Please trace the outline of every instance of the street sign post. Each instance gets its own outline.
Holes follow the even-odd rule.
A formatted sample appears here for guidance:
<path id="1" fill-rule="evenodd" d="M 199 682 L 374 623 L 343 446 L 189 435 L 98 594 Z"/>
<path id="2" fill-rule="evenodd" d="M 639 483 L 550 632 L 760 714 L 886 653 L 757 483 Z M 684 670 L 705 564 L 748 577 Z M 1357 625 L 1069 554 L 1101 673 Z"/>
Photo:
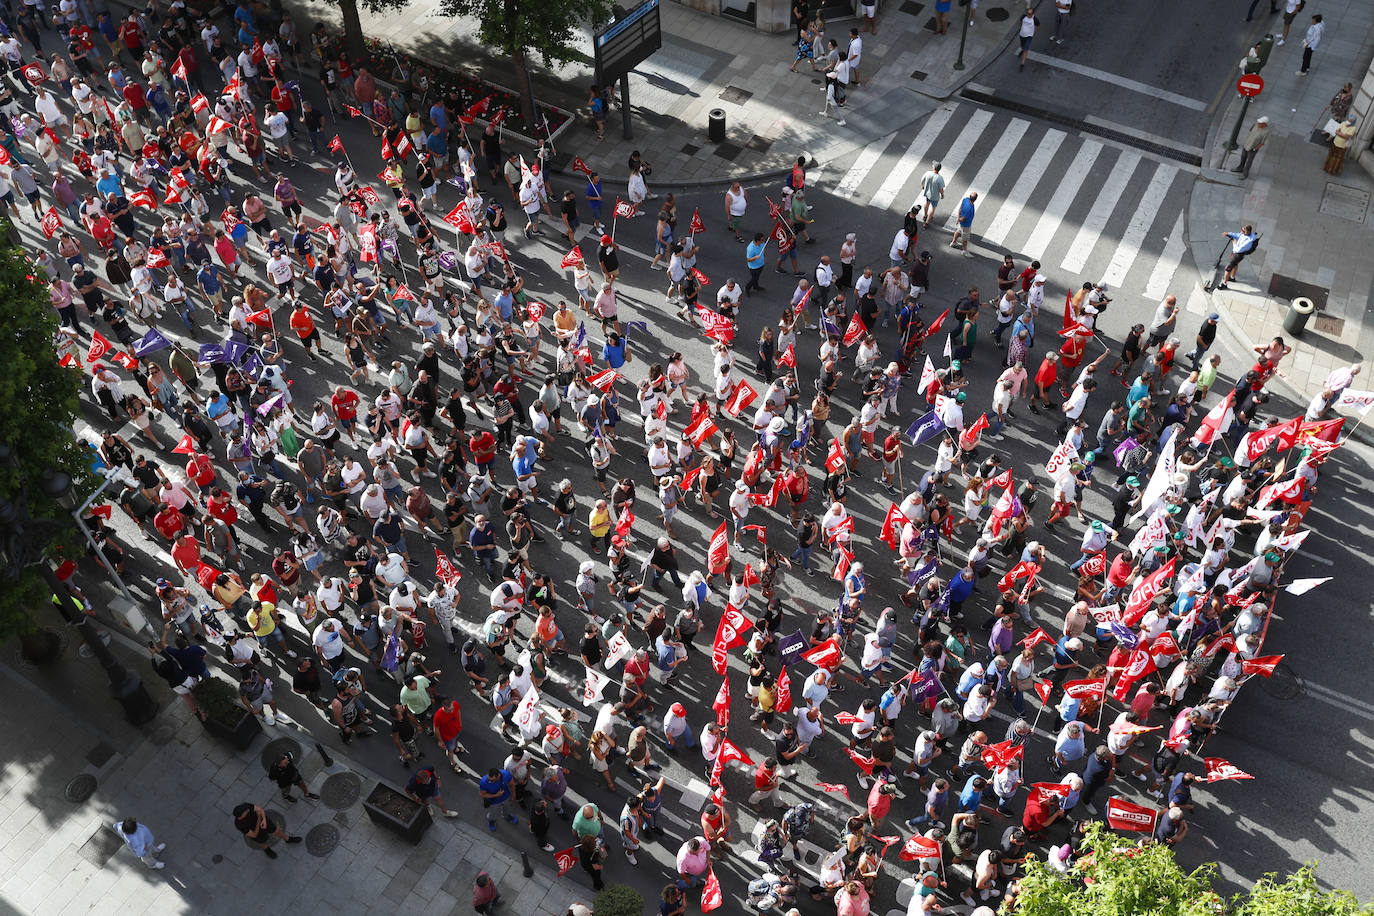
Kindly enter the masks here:
<path id="1" fill-rule="evenodd" d="M 617 5 L 615 9 L 617 18 L 610 24 L 594 34 L 594 67 L 598 86 L 605 87 L 617 80 L 621 82 L 621 100 L 624 138 L 631 139 L 630 109 L 628 75 L 631 70 L 661 48 L 660 0 L 646 0 L 627 12 Z"/>
<path id="2" fill-rule="evenodd" d="M 1264 87 L 1264 82 L 1261 76 L 1257 74 L 1246 74 L 1239 78 L 1237 85 L 1237 92 L 1242 96 L 1248 98 L 1252 98 L 1259 95 L 1262 91 Z"/>

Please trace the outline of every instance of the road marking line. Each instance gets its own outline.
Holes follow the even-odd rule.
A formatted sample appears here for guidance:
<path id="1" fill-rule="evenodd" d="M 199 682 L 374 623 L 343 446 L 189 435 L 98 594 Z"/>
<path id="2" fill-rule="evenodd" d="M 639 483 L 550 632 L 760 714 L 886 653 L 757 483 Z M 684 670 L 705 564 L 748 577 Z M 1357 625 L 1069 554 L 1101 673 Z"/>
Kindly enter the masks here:
<path id="1" fill-rule="evenodd" d="M 1023 253 L 1032 260 L 1041 258 L 1056 234 L 1069 208 L 1103 148 L 1102 144 L 1085 139 L 1067 170 L 1063 172 L 1063 179 L 1059 184 L 1023 248 Z"/>
<path id="2" fill-rule="evenodd" d="M 1343 710 L 1353 712 L 1374 722 L 1374 706 L 1354 698 L 1345 693 L 1321 686 L 1302 678 L 1303 691 L 1313 698 Z"/>
<path id="3" fill-rule="evenodd" d="M 1180 211 L 1170 232 L 1160 256 L 1155 265 L 1147 282 L 1143 295 L 1148 300 L 1160 299 L 1166 294 L 1185 252 L 1184 233 L 1184 213 Z"/>
<path id="4" fill-rule="evenodd" d="M 898 194 L 924 158 L 928 149 L 952 116 L 952 109 L 940 108 L 932 112 L 901 158 L 896 162 L 879 188 L 869 202 L 869 206 L 887 209 L 895 200 Z"/>
<path id="5" fill-rule="evenodd" d="M 1109 219 L 1113 214 L 1131 176 L 1141 160 L 1141 156 L 1133 151 L 1126 151 L 1121 154 L 1085 217 L 1060 268 L 1074 275 L 1083 270 Z"/>
<path id="6" fill-rule="evenodd" d="M 1030 196 L 1045 176 L 1054 157 L 1067 134 L 1057 130 L 1051 130 L 1046 133 L 1022 171 L 1017 181 L 981 237 L 985 242 L 995 245 L 1002 245 L 1015 222 L 1022 212 Z"/>
<path id="7" fill-rule="evenodd" d="M 977 110 L 967 121 L 953 143 L 941 158 L 943 165 L 941 174 L 945 177 L 948 188 L 953 189 L 960 165 L 968 158 L 974 146 L 992 120 L 992 113 L 985 110 Z M 963 193 L 956 192 L 955 197 L 962 197 Z M 977 188 L 971 184 L 967 187 Z"/>
<path id="8" fill-rule="evenodd" d="M 1156 217 L 1178 171 L 1166 164 L 1158 163 L 1148 185 L 1143 198 L 1136 207 L 1107 268 L 1102 281 L 1113 288 L 1121 287 L 1131 266 L 1139 254 L 1148 232 Z"/>
<path id="9" fill-rule="evenodd" d="M 1028 122 L 1016 117 L 1008 123 L 1002 134 L 968 186 L 979 191 L 980 195 L 986 200 L 992 186 L 1005 168 L 1017 146 L 1030 126 Z M 946 230 L 953 231 L 957 224 L 957 211 L 951 213 L 946 222 Z"/>
<path id="10" fill-rule="evenodd" d="M 895 133 L 875 141 L 864 148 L 836 187 L 834 193 L 839 196 L 852 197 L 856 195 L 861 184 L 880 159 L 894 138 Z"/>
<path id="11" fill-rule="evenodd" d="M 1122 76 L 1095 68 L 1052 57 L 1032 50 L 1027 56 L 1029 60 L 1079 75 L 1105 82 L 1182 107 L 1197 111 L 1206 111 L 1207 103 Z"/>

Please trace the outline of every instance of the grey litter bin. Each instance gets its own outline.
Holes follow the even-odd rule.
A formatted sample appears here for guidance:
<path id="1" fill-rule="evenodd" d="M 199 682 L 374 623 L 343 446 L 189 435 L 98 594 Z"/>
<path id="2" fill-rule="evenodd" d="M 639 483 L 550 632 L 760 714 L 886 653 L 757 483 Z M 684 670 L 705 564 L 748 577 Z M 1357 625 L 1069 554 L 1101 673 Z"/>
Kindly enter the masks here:
<path id="1" fill-rule="evenodd" d="M 1292 300 L 1283 322 L 1284 332 L 1300 337 L 1303 333 L 1310 317 L 1315 310 L 1315 306 L 1311 299 L 1303 297 Z"/>
<path id="2" fill-rule="evenodd" d="M 723 109 L 716 108 L 709 111 L 708 118 L 708 138 L 710 142 L 721 143 L 726 140 L 726 128 L 725 113 Z"/>

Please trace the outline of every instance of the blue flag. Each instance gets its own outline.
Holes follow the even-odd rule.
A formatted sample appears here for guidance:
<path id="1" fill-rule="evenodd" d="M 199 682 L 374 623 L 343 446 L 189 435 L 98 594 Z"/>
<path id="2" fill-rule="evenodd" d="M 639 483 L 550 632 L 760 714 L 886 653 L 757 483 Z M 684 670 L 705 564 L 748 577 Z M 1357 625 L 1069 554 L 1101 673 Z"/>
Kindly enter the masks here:
<path id="1" fill-rule="evenodd" d="M 799 629 L 793 634 L 780 638 L 778 642 L 778 650 L 780 661 L 783 666 L 788 666 L 795 663 L 807 646 L 807 640 Z"/>
<path id="2" fill-rule="evenodd" d="M 219 363 L 226 362 L 223 345 L 212 343 L 200 345 L 197 359 L 201 362 Z"/>
<path id="3" fill-rule="evenodd" d="M 842 336 L 841 332 L 837 325 L 826 316 L 822 316 L 821 319 L 823 332 L 828 335 L 837 337 Z"/>
<path id="4" fill-rule="evenodd" d="M 627 332 L 626 337 L 628 337 L 628 329 L 637 329 L 647 334 L 647 321 L 631 321 L 627 323 Z"/>
<path id="5" fill-rule="evenodd" d="M 256 382 L 264 367 L 257 354 L 250 352 L 240 367 L 243 373 Z"/>
<path id="6" fill-rule="evenodd" d="M 914 588 L 920 585 L 938 570 L 939 560 L 936 558 L 908 572 L 907 576 L 909 584 Z"/>
<path id="7" fill-rule="evenodd" d="M 232 364 L 237 365 L 241 363 L 244 356 L 248 351 L 248 345 L 242 341 L 230 337 L 224 341 L 222 348 L 223 356 L 223 360 Z"/>
<path id="8" fill-rule="evenodd" d="M 137 358 L 141 358 L 171 346 L 171 342 L 155 328 L 149 330 L 140 340 L 136 342 L 131 353 Z"/>
<path id="9" fill-rule="evenodd" d="M 586 331 L 584 322 L 579 322 L 576 334 L 574 340 L 574 350 L 581 348 L 584 344 L 586 340 Z"/>
<path id="10" fill-rule="evenodd" d="M 1136 648 L 1139 642 L 1139 638 L 1134 632 L 1119 621 L 1114 620 L 1109 622 L 1109 628 L 1112 634 L 1121 644 L 1125 649 L 1132 649 Z"/>
<path id="11" fill-rule="evenodd" d="M 383 657 L 380 664 L 383 669 L 389 671 L 396 671 L 399 666 L 398 656 L 399 652 L 399 627 L 392 630 L 385 648 Z"/>
<path id="12" fill-rule="evenodd" d="M 945 426 L 933 409 L 915 421 L 906 431 L 906 435 L 912 442 L 914 446 L 918 446 L 928 441 L 945 430 Z"/>
<path id="13" fill-rule="evenodd" d="M 804 415 L 798 431 L 797 441 L 800 448 L 806 448 L 812 435 L 814 423 L 814 418 L 812 410 L 807 410 Z"/>
<path id="14" fill-rule="evenodd" d="M 438 262 L 441 268 L 451 272 L 456 270 L 458 265 L 457 257 L 453 252 L 445 251 L 438 256 Z"/>

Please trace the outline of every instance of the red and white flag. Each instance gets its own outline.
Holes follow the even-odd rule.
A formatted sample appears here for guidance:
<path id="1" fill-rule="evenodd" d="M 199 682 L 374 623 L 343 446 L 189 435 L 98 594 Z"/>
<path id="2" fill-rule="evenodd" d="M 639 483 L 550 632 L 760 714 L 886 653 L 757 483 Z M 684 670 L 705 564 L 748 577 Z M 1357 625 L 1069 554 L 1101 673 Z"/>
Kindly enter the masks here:
<path id="1" fill-rule="evenodd" d="M 198 114 L 208 110 L 210 106 L 208 100 L 203 93 L 197 92 L 190 100 L 190 106 L 194 113 Z"/>
<path id="2" fill-rule="evenodd" d="M 477 231 L 471 216 L 466 199 L 462 200 L 443 218 L 443 222 L 452 226 L 460 232 L 471 235 Z"/>
<path id="3" fill-rule="evenodd" d="M 771 198 L 766 197 L 769 209 L 770 218 L 776 221 L 784 218 L 784 211 L 781 206 L 772 201 Z"/>
<path id="4" fill-rule="evenodd" d="M 622 537 L 628 537 L 633 525 L 635 518 L 634 514 L 630 509 L 628 501 L 623 506 L 615 526 L 615 533 Z"/>
<path id="5" fill-rule="evenodd" d="M 558 876 L 563 877 L 579 864 L 578 847 L 575 846 L 568 849 L 554 853 L 555 861 L 558 871 Z"/>
<path id="6" fill-rule="evenodd" d="M 1065 682 L 1063 686 L 1066 694 L 1073 698 L 1081 700 L 1092 698 L 1102 698 L 1105 694 L 1106 678 L 1099 679 L 1085 679 Z"/>
<path id="7" fill-rule="evenodd" d="M 141 189 L 131 193 L 128 198 L 129 202 L 132 206 L 140 206 L 145 207 L 151 210 L 156 210 L 158 206 L 158 201 L 155 193 L 148 189 Z"/>
<path id="8" fill-rule="evenodd" d="M 723 410 L 733 418 L 738 418 L 743 411 L 757 398 L 758 393 L 746 380 L 740 380 L 736 384 L 729 400 Z"/>
<path id="9" fill-rule="evenodd" d="M 793 702 L 790 679 L 787 669 L 783 667 L 776 680 L 777 692 L 775 702 L 775 709 L 778 713 L 785 714 L 791 711 Z"/>
<path id="10" fill-rule="evenodd" d="M 980 753 L 981 761 L 991 770 L 1001 769 L 1024 754 L 1024 745 L 1013 745 L 1013 741 L 1009 739 L 1002 742 L 984 746 Z"/>
<path id="11" fill-rule="evenodd" d="M 1113 689 L 1113 697 L 1120 702 L 1124 702 L 1137 682 L 1155 671 L 1156 667 L 1153 658 L 1145 647 L 1137 646 L 1132 652 Z"/>
<path id="12" fill-rule="evenodd" d="M 55 207 L 50 206 L 43 216 L 40 223 L 40 227 L 46 238 L 51 239 L 62 229 L 63 223 L 60 215 Z"/>
<path id="13" fill-rule="evenodd" d="M 712 705 L 717 717 L 717 724 L 724 728 L 729 726 L 731 698 L 728 675 L 722 677 L 722 683 Z"/>
<path id="14" fill-rule="evenodd" d="M 895 503 L 891 503 L 886 513 L 880 534 L 880 539 L 884 542 L 893 550 L 897 550 L 899 546 L 901 531 L 906 522 L 906 518 Z"/>
<path id="15" fill-rule="evenodd" d="M 723 573 L 728 568 L 730 555 L 729 546 L 729 537 L 727 531 L 727 524 L 723 521 L 713 534 L 709 543 L 708 554 L 708 569 L 712 575 Z"/>
<path id="16" fill-rule="evenodd" d="M 863 717 L 853 713 L 845 712 L 836 713 L 836 720 L 838 724 L 856 724 L 864 721 Z"/>
<path id="17" fill-rule="evenodd" d="M 1055 639 L 1042 628 L 1037 626 L 1034 631 L 1020 641 L 1022 645 L 1033 648 L 1037 645 L 1043 643 L 1055 644 Z"/>
<path id="18" fill-rule="evenodd" d="M 1253 775 L 1247 773 L 1222 758 L 1212 757 L 1206 757 L 1204 761 L 1208 783 L 1227 780 L 1254 779 Z"/>
<path id="19" fill-rule="evenodd" d="M 796 366 L 795 345 L 789 344 L 788 348 L 778 357 L 777 361 L 779 366 L 795 368 Z"/>
<path id="20" fill-rule="evenodd" d="M 832 637 L 824 642 L 802 653 L 801 658 L 823 669 L 832 670 L 838 666 L 843 656 L 836 638 Z"/>
<path id="21" fill-rule="evenodd" d="M 857 343 L 868 331 L 857 310 L 853 315 L 845 332 L 842 341 L 843 346 L 851 346 Z"/>
<path id="22" fill-rule="evenodd" d="M 938 841 L 916 834 L 906 841 L 899 855 L 900 859 L 910 861 L 925 859 L 941 859 L 941 849 Z"/>
<path id="23" fill-rule="evenodd" d="M 1237 648 L 1234 638 L 1230 633 L 1221 636 L 1208 645 L 1204 651 L 1204 657 L 1211 658 L 1223 651 L 1230 651 L 1234 652 Z"/>
<path id="24" fill-rule="evenodd" d="M 1091 577 L 1100 575 L 1104 573 L 1106 569 L 1105 551 L 1101 551 L 1086 560 L 1079 568 L 1077 573 L 1081 576 Z"/>
<path id="25" fill-rule="evenodd" d="M 588 666 L 585 670 L 583 697 L 583 704 L 588 706 L 601 701 L 604 691 L 611 683 L 611 678 Z"/>
<path id="26" fill-rule="evenodd" d="M 1048 703 L 1054 688 L 1053 682 L 1045 680 L 1046 681 L 1035 681 L 1034 686 L 1035 692 L 1043 704 Z"/>
<path id="27" fill-rule="evenodd" d="M 825 464 L 826 470 L 831 473 L 837 473 L 846 465 L 847 459 L 843 445 L 838 438 L 833 438 L 827 453 Z"/>
<path id="28" fill-rule="evenodd" d="M 604 392 L 608 392 L 618 377 L 618 373 L 614 369 L 608 368 L 587 377 L 586 381 Z"/>
<path id="29" fill-rule="evenodd" d="M 459 119 L 464 124 L 471 124 L 475 118 L 485 116 L 493 97 L 489 95 L 479 101 L 468 107 Z"/>
<path id="30" fill-rule="evenodd" d="M 624 201 L 617 197 L 613 214 L 617 217 L 623 217 L 628 218 L 635 216 L 635 210 L 632 203 Z"/>
<path id="31" fill-rule="evenodd" d="M 21 69 L 21 71 L 28 82 L 36 87 L 47 79 L 47 74 L 44 69 L 40 64 L 35 62 L 24 65 Z"/>
<path id="32" fill-rule="evenodd" d="M 1017 564 L 998 581 L 997 588 L 999 592 L 1005 593 L 1015 589 L 1017 581 L 1023 578 L 1031 579 L 1039 572 L 1039 565 L 1031 561 L 1022 561 Z"/>
<path id="33" fill-rule="evenodd" d="M 855 765 L 867 775 L 871 775 L 872 771 L 877 766 L 877 760 L 873 757 L 866 757 L 851 749 L 847 749 L 846 752 Z"/>
<path id="34" fill-rule="evenodd" d="M 689 234 L 693 235 L 705 232 L 705 227 L 699 216 L 699 210 L 694 209 L 692 217 L 689 224 Z"/>
<path id="35" fill-rule="evenodd" d="M 1203 419 L 1193 437 L 1194 441 L 1202 445 L 1210 444 L 1219 432 L 1224 431 L 1229 425 L 1229 416 L 1232 411 L 1235 394 L 1233 390 L 1228 392 L 1225 398 L 1214 406 Z"/>
<path id="36" fill-rule="evenodd" d="M 450 560 L 437 546 L 435 550 L 436 562 L 436 575 L 439 580 L 450 587 L 454 586 L 461 580 L 462 574 L 455 568 Z"/>
<path id="37" fill-rule="evenodd" d="M 170 264 L 170 260 L 164 251 L 160 248 L 152 247 L 147 250 L 145 263 L 148 268 L 161 268 L 166 267 Z"/>
<path id="38" fill-rule="evenodd" d="M 1258 460 L 1269 448 L 1271 444 L 1277 443 L 1276 448 L 1280 451 L 1291 447 L 1297 436 L 1302 421 L 1300 417 L 1294 417 L 1288 421 L 1257 431 L 1251 431 L 1247 438 L 1247 456 L 1250 462 Z"/>
<path id="39" fill-rule="evenodd" d="M 697 420 L 688 425 L 684 431 L 684 435 L 695 446 L 699 447 L 703 441 L 720 432 L 710 415 L 703 413 Z"/>
<path id="40" fill-rule="evenodd" d="M 568 253 L 564 255 L 560 263 L 560 268 L 570 268 L 580 264 L 584 263 L 584 258 L 579 246 L 574 246 Z"/>
<path id="41" fill-rule="evenodd" d="M 822 789 L 824 792 L 843 795 L 846 799 L 850 798 L 847 786 L 843 784 L 839 784 L 822 782 L 817 782 L 815 786 Z"/>
<path id="42" fill-rule="evenodd" d="M 1052 797 L 1058 798 L 1061 802 L 1066 799 L 1073 788 L 1067 784 L 1057 783 L 1045 783 L 1041 782 L 1032 784 L 1030 788 L 1030 798 L 1045 801 Z"/>
<path id="43" fill-rule="evenodd" d="M 92 341 L 86 355 L 86 362 L 92 362 L 103 357 L 112 350 L 112 346 L 108 340 L 97 331 L 92 331 Z"/>
<path id="44" fill-rule="evenodd" d="M 1114 829 L 1132 832 L 1153 833 L 1160 813 L 1157 809 L 1133 803 L 1119 797 L 1112 797 L 1106 802 L 1105 811 L 1108 826 Z"/>
<path id="45" fill-rule="evenodd" d="M 723 897 L 721 887 L 713 869 L 708 867 L 708 874 L 703 889 L 700 902 L 702 913 L 710 912 L 720 907 L 723 903 Z"/>
<path id="46" fill-rule="evenodd" d="M 232 125 L 231 123 L 216 116 L 212 115 L 208 121 L 206 129 L 209 134 L 217 134 L 226 132 L 231 129 Z"/>
<path id="47" fill-rule="evenodd" d="M 697 314 L 704 327 L 705 334 L 728 344 L 733 339 L 735 332 L 735 321 L 699 303 L 697 307 Z"/>
<path id="48" fill-rule="evenodd" d="M 594 173 L 586 164 L 584 160 L 579 156 L 575 156 L 571 167 L 573 171 L 582 173 L 590 176 Z"/>
<path id="49" fill-rule="evenodd" d="M 1173 577 L 1177 558 L 1173 558 L 1150 574 L 1137 582 L 1132 590 L 1122 617 L 1122 622 L 1128 627 L 1134 627 L 1144 615 L 1155 598 Z"/>
<path id="50" fill-rule="evenodd" d="M 546 306 L 542 303 L 536 302 L 531 300 L 526 305 L 526 313 L 529 319 L 537 323 L 541 321 L 546 312 Z"/>

